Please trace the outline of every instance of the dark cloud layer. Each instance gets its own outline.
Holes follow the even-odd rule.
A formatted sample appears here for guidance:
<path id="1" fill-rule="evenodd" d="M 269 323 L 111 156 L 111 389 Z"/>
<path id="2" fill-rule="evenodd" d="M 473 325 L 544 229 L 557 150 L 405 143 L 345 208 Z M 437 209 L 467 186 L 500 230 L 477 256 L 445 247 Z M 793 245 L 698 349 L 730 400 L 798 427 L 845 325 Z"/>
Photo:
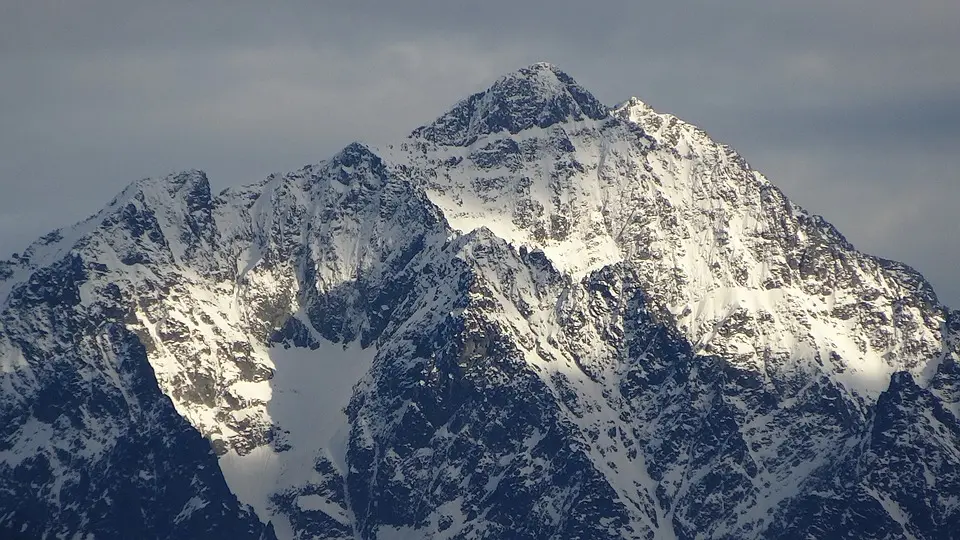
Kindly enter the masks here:
<path id="1" fill-rule="evenodd" d="M 252 1 L 162 2 L 35 0 L 0 4 L 0 252 L 11 253 L 49 229 L 86 217 L 132 179 L 193 167 L 206 169 L 216 187 L 245 183 L 325 158 L 352 140 L 388 141 L 432 119 L 458 99 L 485 86 L 501 74 L 539 59 L 557 63 L 609 105 L 635 95 L 657 108 L 692 121 L 736 148 L 795 200 L 835 223 L 860 249 L 914 265 L 932 281 L 944 300 L 960 308 L 960 177 L 956 162 L 960 130 L 960 7 L 956 0 L 808 2 L 790 4 L 743 0 L 728 2 L 522 2 L 499 0 L 464 3 L 417 0 L 402 2 L 285 2 L 281 7 Z"/>

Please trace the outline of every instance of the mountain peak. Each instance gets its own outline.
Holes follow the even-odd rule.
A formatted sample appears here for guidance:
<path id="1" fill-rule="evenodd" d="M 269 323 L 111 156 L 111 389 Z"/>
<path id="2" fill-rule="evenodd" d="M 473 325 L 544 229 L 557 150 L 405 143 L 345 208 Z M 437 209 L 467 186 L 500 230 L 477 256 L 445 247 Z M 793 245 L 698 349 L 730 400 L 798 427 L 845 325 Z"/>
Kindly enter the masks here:
<path id="1" fill-rule="evenodd" d="M 528 80 L 538 88 L 547 92 L 554 91 L 562 91 L 565 82 L 576 84 L 571 77 L 554 65 L 547 62 L 537 62 L 501 76 L 490 88 L 496 88 L 503 85 L 506 81 L 515 80 Z"/>
<path id="2" fill-rule="evenodd" d="M 45 236 L 0 268 L 0 486 L 0 537 L 328 539 L 383 538 L 731 538 L 818 537 L 826 529 L 843 538 L 943 538 L 960 523 L 960 505 L 948 504 L 960 483 L 960 312 L 947 312 L 921 276 L 905 265 L 860 254 L 827 222 L 800 209 L 734 151 L 695 126 L 633 99 L 607 110 L 569 76 L 550 64 L 537 63 L 508 74 L 399 144 L 375 148 L 354 142 L 328 160 L 212 197 L 205 174 L 195 170 L 135 182 L 93 217 Z"/>
<path id="3" fill-rule="evenodd" d="M 459 103 L 433 123 L 415 130 L 413 135 L 441 144 L 453 146 L 468 146 L 482 136 L 503 131 L 514 134 L 532 127 L 545 128 L 558 123 L 571 120 L 600 119 L 607 116 L 608 110 L 591 93 L 581 86 L 571 77 L 552 64 L 539 62 L 504 75 L 486 90 L 475 94 Z"/>

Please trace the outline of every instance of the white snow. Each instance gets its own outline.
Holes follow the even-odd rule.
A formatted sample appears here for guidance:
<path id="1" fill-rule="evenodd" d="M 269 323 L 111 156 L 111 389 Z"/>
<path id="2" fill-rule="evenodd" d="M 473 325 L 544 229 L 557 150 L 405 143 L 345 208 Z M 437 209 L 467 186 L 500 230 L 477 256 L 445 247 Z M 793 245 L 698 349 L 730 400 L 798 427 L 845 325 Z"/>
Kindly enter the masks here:
<path id="1" fill-rule="evenodd" d="M 360 381 L 369 369 L 376 353 L 374 348 L 361 349 L 357 343 L 344 346 L 326 341 L 317 350 L 276 347 L 269 348 L 269 358 L 276 371 L 274 379 L 254 386 L 261 396 L 266 396 L 266 416 L 284 431 L 283 441 L 291 446 L 289 450 L 279 452 L 268 446 L 260 446 L 242 457 L 232 450 L 220 458 L 221 468 L 230 488 L 242 502 L 250 504 L 264 521 L 273 520 L 276 528 L 289 528 L 283 522 L 283 517 L 276 513 L 270 501 L 272 495 L 304 483 L 314 476 L 313 463 L 318 455 L 324 455 L 340 469 L 341 473 L 345 471 L 344 442 L 348 420 L 343 410 L 350 400 L 354 384 Z M 300 504 L 317 504 L 316 499 L 299 497 Z M 340 508 L 339 513 L 329 515 L 336 518 L 346 512 Z"/>
<path id="2" fill-rule="evenodd" d="M 56 433 L 51 425 L 30 417 L 21 427 L 12 440 L 16 441 L 15 447 L 0 451 L 0 462 L 12 467 L 16 467 L 26 459 L 40 453 L 51 445 L 52 441 L 56 440 Z"/>

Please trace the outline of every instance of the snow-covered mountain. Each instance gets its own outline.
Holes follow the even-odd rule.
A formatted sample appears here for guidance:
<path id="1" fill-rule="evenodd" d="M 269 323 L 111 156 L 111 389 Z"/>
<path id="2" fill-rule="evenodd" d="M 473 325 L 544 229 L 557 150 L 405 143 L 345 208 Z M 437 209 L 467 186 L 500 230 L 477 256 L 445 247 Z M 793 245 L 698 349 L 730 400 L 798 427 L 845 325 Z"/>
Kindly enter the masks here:
<path id="1" fill-rule="evenodd" d="M 859 253 L 826 221 L 796 206 L 734 151 L 676 117 L 656 112 L 635 98 L 609 109 L 567 75 L 549 64 L 536 64 L 507 75 L 398 143 L 379 148 L 353 143 L 328 161 L 214 196 L 202 171 L 134 182 L 101 211 L 80 224 L 48 234 L 0 267 L 0 535 L 17 538 L 267 538 L 395 539 L 950 538 L 960 536 L 960 313 L 944 308 L 921 276 L 905 265 Z"/>

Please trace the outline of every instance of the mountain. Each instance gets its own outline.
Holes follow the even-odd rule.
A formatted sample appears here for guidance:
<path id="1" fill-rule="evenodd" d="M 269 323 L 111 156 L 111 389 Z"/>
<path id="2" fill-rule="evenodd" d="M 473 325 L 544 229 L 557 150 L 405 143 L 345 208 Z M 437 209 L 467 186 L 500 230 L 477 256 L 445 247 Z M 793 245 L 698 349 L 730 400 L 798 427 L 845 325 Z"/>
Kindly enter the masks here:
<path id="1" fill-rule="evenodd" d="M 200 170 L 134 182 L 92 218 L 42 238 L 0 267 L 0 533 L 13 538 L 541 539 L 846 538 L 960 538 L 960 313 L 941 305 L 929 284 L 908 266 L 859 253 L 832 225 L 792 203 L 737 153 L 675 116 L 658 113 L 635 98 L 609 109 L 556 66 L 536 64 L 507 75 L 403 140 L 380 148 L 354 143 L 327 161 L 215 195 Z"/>

